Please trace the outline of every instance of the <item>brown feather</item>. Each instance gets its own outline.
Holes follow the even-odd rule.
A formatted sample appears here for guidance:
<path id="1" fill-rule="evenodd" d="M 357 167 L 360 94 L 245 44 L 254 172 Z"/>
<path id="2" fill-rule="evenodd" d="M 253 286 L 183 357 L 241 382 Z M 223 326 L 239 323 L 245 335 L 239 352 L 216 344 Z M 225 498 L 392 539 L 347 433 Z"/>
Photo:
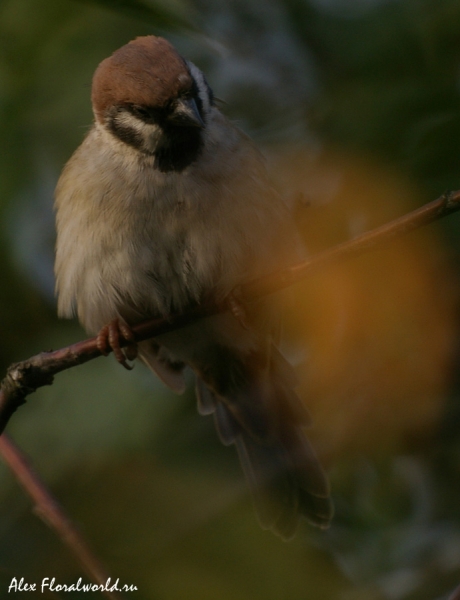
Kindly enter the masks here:
<path id="1" fill-rule="evenodd" d="M 135 104 L 162 108 L 175 97 L 190 90 L 193 82 L 184 60 L 170 43 L 163 38 L 154 36 L 146 36 L 137 38 L 116 51 L 109 57 L 102 61 L 97 68 L 93 77 L 92 90 L 92 99 L 94 112 L 97 119 L 101 122 L 108 108 L 117 105 Z"/>

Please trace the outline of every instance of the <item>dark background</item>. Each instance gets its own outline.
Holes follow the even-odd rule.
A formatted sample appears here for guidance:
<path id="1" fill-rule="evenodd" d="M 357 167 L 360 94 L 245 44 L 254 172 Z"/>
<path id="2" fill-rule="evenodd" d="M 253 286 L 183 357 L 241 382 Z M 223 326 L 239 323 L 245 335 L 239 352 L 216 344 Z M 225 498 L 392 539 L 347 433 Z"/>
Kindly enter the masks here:
<path id="1" fill-rule="evenodd" d="M 129 597 L 165 600 L 282 600 L 431 600 L 443 598 L 460 582 L 460 462 L 458 349 L 460 218 L 455 215 L 363 257 L 331 267 L 292 288 L 284 300 L 289 355 L 299 371 L 302 395 L 316 420 L 310 435 L 331 477 L 337 514 L 329 531 L 323 534 L 304 524 L 289 544 L 259 529 L 233 449 L 219 446 L 211 420 L 197 416 L 192 389 L 180 398 L 166 390 L 140 365 L 128 373 L 108 357 L 60 374 L 52 387 L 40 389 L 14 417 L 8 428 L 114 577 L 140 588 Z M 164 35 L 204 71 L 217 96 L 226 101 L 223 111 L 255 139 L 267 154 L 274 179 L 286 195 L 296 200 L 296 219 L 312 254 L 396 217 L 460 185 L 460 3 L 456 0 L 212 0 L 137 1 L 3 0 L 0 4 L 0 359 L 3 372 L 10 363 L 86 337 L 76 322 L 57 321 L 53 293 L 53 189 L 62 167 L 91 125 L 90 89 L 92 73 L 101 60 L 134 37 L 152 33 Z M 56 577 L 59 583 L 74 583 L 82 573 L 65 547 L 31 512 L 31 505 L 6 467 L 0 464 L 0 597 L 5 597 L 12 577 L 40 583 L 43 577 Z"/>

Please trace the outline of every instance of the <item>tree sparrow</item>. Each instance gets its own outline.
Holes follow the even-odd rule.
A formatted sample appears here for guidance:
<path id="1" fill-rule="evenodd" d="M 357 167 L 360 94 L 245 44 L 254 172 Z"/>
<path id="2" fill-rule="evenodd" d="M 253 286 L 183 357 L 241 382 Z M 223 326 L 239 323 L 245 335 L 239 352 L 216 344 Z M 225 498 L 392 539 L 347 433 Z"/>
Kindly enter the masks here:
<path id="1" fill-rule="evenodd" d="M 182 58 L 168 41 L 160 37 L 148 36 L 135 39 L 101 62 L 93 77 L 92 100 L 95 122 L 83 142 L 65 166 L 56 189 L 57 237 L 55 269 L 59 316 L 72 317 L 75 313 L 89 334 L 97 333 L 100 350 L 106 354 L 111 346 L 120 362 L 127 363 L 117 343 L 118 334 L 130 338 L 129 326 L 150 318 L 183 311 L 210 296 L 221 301 L 243 280 L 263 275 L 295 260 L 295 233 L 288 208 L 270 185 L 262 156 L 249 139 L 220 113 L 204 74 L 192 63 Z M 201 414 L 212 414 L 222 443 L 235 444 L 262 526 L 288 538 L 294 534 L 300 514 L 316 525 L 326 528 L 333 514 L 327 479 L 302 428 L 308 422 L 308 413 L 293 390 L 296 384 L 294 372 L 275 346 L 276 329 L 267 298 L 246 306 L 247 328 L 230 312 L 206 318 L 196 323 L 138 344 L 139 357 L 169 386 L 179 394 L 185 388 L 183 369 L 188 365 L 195 372 L 198 409 Z"/>

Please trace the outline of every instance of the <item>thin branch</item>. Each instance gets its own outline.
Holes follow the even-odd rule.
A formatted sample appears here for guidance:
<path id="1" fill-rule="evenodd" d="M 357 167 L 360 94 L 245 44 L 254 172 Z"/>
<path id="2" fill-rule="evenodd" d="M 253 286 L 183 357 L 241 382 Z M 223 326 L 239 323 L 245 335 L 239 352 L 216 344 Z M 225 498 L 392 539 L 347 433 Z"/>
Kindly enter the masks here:
<path id="1" fill-rule="evenodd" d="M 240 294 L 243 300 L 250 300 L 286 287 L 304 278 L 311 272 L 329 263 L 360 254 L 382 243 L 454 212 L 460 209 L 460 190 L 442 196 L 438 199 L 390 223 L 319 254 L 304 262 L 280 272 L 240 285 Z M 101 356 L 96 344 L 96 338 L 91 338 L 53 352 L 44 352 L 25 361 L 11 365 L 0 387 L 0 434 L 4 429 L 10 418 L 19 406 L 25 403 L 26 397 L 40 387 L 52 384 L 54 375 L 62 371 Z M 0 438 L 0 453 L 26 492 L 34 500 L 36 513 L 53 529 L 70 549 L 92 581 L 104 586 L 108 578 L 98 560 L 94 557 L 80 534 L 29 464 L 23 454 L 4 433 Z M 189 324 L 201 318 L 227 310 L 229 306 L 228 301 L 221 304 L 206 302 L 182 315 L 173 316 L 167 319 L 155 319 L 136 325 L 133 329 L 137 341 L 147 339 Z M 105 596 L 111 600 L 120 600 L 121 596 L 115 592 L 105 591 Z M 460 600 L 460 589 L 455 591 L 450 600 Z"/>
<path id="2" fill-rule="evenodd" d="M 460 190 L 446 194 L 436 200 L 391 222 L 332 248 L 288 269 L 242 284 L 239 291 L 243 300 L 249 300 L 287 287 L 303 279 L 311 272 L 327 264 L 355 256 L 385 242 L 450 214 L 460 209 Z M 96 344 L 96 338 L 94 337 L 55 351 L 41 353 L 25 361 L 11 365 L 0 387 L 0 433 L 2 433 L 10 418 L 17 408 L 25 402 L 26 397 L 40 387 L 52 384 L 54 375 L 64 370 L 84 363 L 101 355 Z M 173 315 L 165 319 L 159 318 L 143 322 L 133 327 L 136 340 L 141 341 L 165 333 L 192 323 L 198 319 L 228 310 L 228 302 L 218 303 L 207 301 L 181 315 Z"/>
<path id="3" fill-rule="evenodd" d="M 279 272 L 248 283 L 242 286 L 242 292 L 245 297 L 250 298 L 270 293 L 287 287 L 303 279 L 312 271 L 321 268 L 327 264 L 362 254 L 383 243 L 392 239 L 403 235 L 432 222 L 460 210 L 460 191 L 448 192 L 437 199 L 386 224 L 326 250 L 299 264 Z"/>
<path id="4" fill-rule="evenodd" d="M 448 600 L 460 600 L 460 586 L 458 586 L 449 597 Z"/>
<path id="5" fill-rule="evenodd" d="M 9 467 L 20 484 L 34 503 L 34 512 L 52 529 L 57 532 L 62 541 L 72 552 L 91 581 L 99 585 L 102 592 L 108 600 L 122 600 L 122 596 L 115 591 L 110 591 L 113 581 L 107 586 L 108 576 L 104 569 L 92 552 L 75 526 L 66 515 L 63 510 L 47 489 L 22 452 L 7 435 L 3 434 L 0 438 L 0 452 L 4 461 Z"/>

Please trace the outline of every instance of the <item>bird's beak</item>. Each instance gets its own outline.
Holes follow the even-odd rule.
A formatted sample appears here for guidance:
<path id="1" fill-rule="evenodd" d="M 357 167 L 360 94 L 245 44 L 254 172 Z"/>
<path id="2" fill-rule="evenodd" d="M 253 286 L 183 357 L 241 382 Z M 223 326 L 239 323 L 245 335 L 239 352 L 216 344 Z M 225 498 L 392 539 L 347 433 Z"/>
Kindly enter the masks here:
<path id="1" fill-rule="evenodd" d="M 179 99 L 171 115 L 168 117 L 168 121 L 177 126 L 183 126 L 203 128 L 205 124 L 199 112 L 198 108 L 194 99 L 190 98 L 191 99 Z"/>

